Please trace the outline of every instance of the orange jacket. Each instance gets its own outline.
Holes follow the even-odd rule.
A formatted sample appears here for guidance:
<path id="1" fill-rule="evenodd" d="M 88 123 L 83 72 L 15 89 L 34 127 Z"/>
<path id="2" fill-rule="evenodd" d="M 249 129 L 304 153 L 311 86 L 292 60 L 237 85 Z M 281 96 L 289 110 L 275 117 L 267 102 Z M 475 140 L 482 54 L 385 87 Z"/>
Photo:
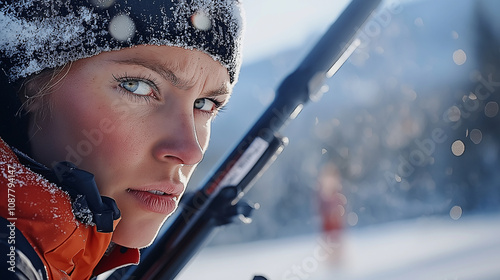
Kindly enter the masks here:
<path id="1" fill-rule="evenodd" d="M 139 258 L 138 249 L 120 250 L 126 254 L 112 253 L 113 257 L 105 258 L 100 262 L 111 241 L 112 233 L 105 233 L 97 232 L 96 227 L 86 225 L 78 221 L 73 214 L 69 195 L 56 186 L 21 164 L 11 149 L 0 138 L 0 215 L 16 225 L 36 251 L 44 264 L 49 279 L 88 279 L 94 274 L 98 274 L 115 267 L 138 262 Z M 99 263 L 99 267 L 95 272 L 94 270 Z M 116 219 L 114 226 L 118 223 Z"/>

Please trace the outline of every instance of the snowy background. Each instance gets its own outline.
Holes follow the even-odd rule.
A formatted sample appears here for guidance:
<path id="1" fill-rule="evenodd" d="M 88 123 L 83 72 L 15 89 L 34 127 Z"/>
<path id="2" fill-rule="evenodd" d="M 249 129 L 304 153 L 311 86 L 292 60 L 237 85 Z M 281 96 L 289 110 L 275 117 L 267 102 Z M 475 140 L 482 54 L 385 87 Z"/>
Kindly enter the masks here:
<path id="1" fill-rule="evenodd" d="M 269 279 L 290 280 L 306 279 L 327 280 L 466 280 L 498 280 L 500 275 L 500 215 L 463 216 L 459 221 L 435 217 L 386 223 L 373 226 L 346 230 L 336 244 L 322 235 L 316 234 L 253 242 L 209 247 L 203 250 L 181 273 L 176 279 L 232 280 L 239 279 L 251 280 L 255 275 L 263 275 Z"/>
<path id="2" fill-rule="evenodd" d="M 337 74 L 328 81 L 329 91 L 319 102 L 309 104 L 284 132 L 291 142 L 283 153 L 245 198 L 261 205 L 250 225 L 231 225 L 221 229 L 208 245 L 185 269 L 177 279 L 252 279 L 252 275 L 261 274 L 271 279 L 404 279 L 491 280 L 500 278 L 500 117 L 499 113 L 500 89 L 500 2 L 496 0 L 388 0 L 360 33 L 361 45 Z M 248 24 L 243 68 L 228 109 L 215 119 L 211 145 L 189 188 L 194 190 L 220 159 L 240 138 L 270 103 L 280 81 L 291 72 L 349 1 L 314 0 L 310 1 L 245 0 Z M 324 227 L 338 229 L 333 233 L 324 233 Z"/>

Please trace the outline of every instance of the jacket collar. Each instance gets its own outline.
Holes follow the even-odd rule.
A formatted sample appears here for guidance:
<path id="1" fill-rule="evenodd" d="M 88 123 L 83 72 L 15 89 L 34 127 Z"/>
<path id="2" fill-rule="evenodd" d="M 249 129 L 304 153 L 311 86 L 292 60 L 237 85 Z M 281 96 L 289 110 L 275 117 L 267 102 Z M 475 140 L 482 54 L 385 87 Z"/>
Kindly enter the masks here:
<path id="1" fill-rule="evenodd" d="M 128 248 L 112 243 L 109 248 L 100 261 L 94 270 L 94 275 L 98 275 L 110 270 L 120 268 L 129 265 L 137 265 L 140 260 L 140 253 L 139 249 Z"/>
<path id="2" fill-rule="evenodd" d="M 128 248 L 118 245 L 112 244 L 108 245 L 108 249 L 104 255 L 95 267 L 93 273 L 94 275 L 98 275 L 107 271 L 129 265 L 134 264 L 138 264 L 140 259 L 140 254 L 139 249 Z M 22 166 L 27 167 L 31 170 L 41 175 L 40 173 L 47 173 L 50 169 L 32 159 L 28 156 L 5 143 L 0 136 L 0 154 L 6 163 L 16 164 L 18 162 L 22 164 Z M 114 219 L 114 224 L 118 223 L 118 219 Z M 96 188 L 94 193 L 99 194 L 97 188 Z M 73 202 L 74 197 L 70 195 L 70 197 Z M 71 210 L 68 211 L 71 215 Z M 97 255 L 102 256 L 102 253 Z M 57 181 L 52 183 L 58 183 Z M 30 235 L 33 232 L 29 232 Z"/>
<path id="3" fill-rule="evenodd" d="M 78 220 L 83 223 L 92 226 L 96 226 L 98 232 L 113 232 L 114 228 L 114 221 L 119 219 L 121 215 L 119 210 L 114 200 L 109 197 L 101 196 L 94 179 L 94 175 L 84 170 L 78 168 L 73 164 L 69 162 L 63 162 L 55 163 L 52 169 L 45 166 L 15 148 L 11 148 L 21 163 L 33 171 L 41 175 L 49 181 L 55 184 L 70 195 L 72 204 L 73 212 Z"/>

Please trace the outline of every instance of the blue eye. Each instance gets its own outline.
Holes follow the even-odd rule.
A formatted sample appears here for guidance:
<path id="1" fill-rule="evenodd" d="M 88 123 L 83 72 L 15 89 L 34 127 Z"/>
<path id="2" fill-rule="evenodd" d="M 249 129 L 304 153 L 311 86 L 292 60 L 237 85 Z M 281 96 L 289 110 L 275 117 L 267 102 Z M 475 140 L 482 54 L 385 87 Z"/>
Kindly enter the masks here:
<path id="1" fill-rule="evenodd" d="M 152 86 L 148 83 L 143 81 L 137 80 L 128 80 L 120 83 L 120 86 L 126 90 L 134 94 L 145 96 L 149 96 L 154 94 L 154 90 Z"/>
<path id="2" fill-rule="evenodd" d="M 195 101 L 194 106 L 195 109 L 210 113 L 214 112 L 219 106 L 220 105 L 213 100 L 206 98 L 200 98 Z"/>

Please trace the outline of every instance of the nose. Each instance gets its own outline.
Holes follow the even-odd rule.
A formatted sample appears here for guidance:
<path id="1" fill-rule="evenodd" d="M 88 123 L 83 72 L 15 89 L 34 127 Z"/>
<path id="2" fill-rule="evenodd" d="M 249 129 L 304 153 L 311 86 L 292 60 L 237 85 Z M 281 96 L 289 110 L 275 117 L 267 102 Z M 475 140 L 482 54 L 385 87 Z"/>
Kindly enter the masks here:
<path id="1" fill-rule="evenodd" d="M 200 162 L 203 157 L 203 151 L 199 141 L 193 116 L 192 114 L 179 114 L 175 116 L 163 121 L 161 132 L 163 134 L 161 138 L 154 147 L 153 153 L 155 158 L 160 161 L 186 165 L 194 165 Z"/>

